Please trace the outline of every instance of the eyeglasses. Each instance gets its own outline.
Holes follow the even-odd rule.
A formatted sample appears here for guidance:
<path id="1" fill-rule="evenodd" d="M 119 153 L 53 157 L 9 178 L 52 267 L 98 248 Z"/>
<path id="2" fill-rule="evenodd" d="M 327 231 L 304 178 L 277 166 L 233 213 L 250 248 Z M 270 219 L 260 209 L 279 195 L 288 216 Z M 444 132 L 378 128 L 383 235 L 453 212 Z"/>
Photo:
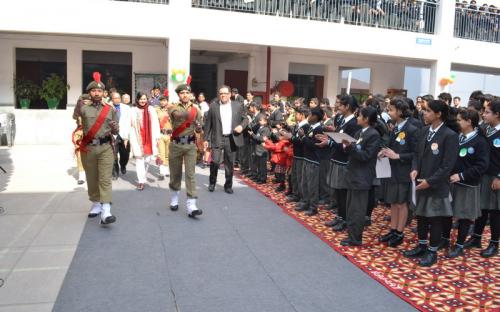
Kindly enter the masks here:
<path id="1" fill-rule="evenodd" d="M 220 92 L 219 95 L 227 95 L 230 93 L 228 92 Z"/>

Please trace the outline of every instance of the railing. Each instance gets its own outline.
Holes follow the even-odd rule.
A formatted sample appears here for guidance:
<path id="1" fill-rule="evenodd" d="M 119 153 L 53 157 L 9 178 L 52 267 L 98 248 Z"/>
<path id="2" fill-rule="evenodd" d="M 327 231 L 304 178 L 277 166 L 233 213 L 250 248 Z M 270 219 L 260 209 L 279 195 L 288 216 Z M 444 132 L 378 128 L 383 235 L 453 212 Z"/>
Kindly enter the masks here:
<path id="1" fill-rule="evenodd" d="M 169 0 L 113 0 L 116 1 L 135 2 L 146 3 L 163 4 L 169 4 Z"/>
<path id="2" fill-rule="evenodd" d="M 192 0 L 193 7 L 225 10 L 258 14 L 273 15 L 285 17 L 308 19 L 367 26 L 393 29 L 434 34 L 435 16 L 438 4 L 433 0 L 420 1 L 392 0 Z"/>
<path id="3" fill-rule="evenodd" d="M 490 6 L 491 7 L 482 6 L 478 9 L 474 6 L 468 8 L 462 7 L 460 3 L 460 7 L 457 6 L 455 14 L 455 27 L 454 31 L 455 37 L 489 42 L 500 43 L 499 29 L 500 23 L 500 10 Z"/>

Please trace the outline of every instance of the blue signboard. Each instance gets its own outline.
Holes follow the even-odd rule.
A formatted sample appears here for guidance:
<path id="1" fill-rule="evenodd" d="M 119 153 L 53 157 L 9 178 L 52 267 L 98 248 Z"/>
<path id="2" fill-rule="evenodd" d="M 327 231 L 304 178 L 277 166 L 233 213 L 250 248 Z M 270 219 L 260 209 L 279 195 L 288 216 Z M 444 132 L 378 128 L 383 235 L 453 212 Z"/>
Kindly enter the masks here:
<path id="1" fill-rule="evenodd" d="M 417 36 L 416 41 L 416 43 L 422 45 L 432 45 L 432 39 L 426 38 L 418 38 Z"/>

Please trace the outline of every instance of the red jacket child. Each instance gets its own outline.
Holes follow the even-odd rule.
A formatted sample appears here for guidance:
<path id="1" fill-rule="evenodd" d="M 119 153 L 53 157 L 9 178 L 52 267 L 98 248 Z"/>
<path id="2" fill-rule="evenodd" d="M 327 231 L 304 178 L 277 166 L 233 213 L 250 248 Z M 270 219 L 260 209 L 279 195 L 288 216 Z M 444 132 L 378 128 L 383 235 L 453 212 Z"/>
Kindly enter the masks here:
<path id="1" fill-rule="evenodd" d="M 265 147 L 268 151 L 272 152 L 271 162 L 281 166 L 287 168 L 291 167 L 291 163 L 293 158 L 293 149 L 289 140 L 283 139 L 277 142 L 278 143 L 274 143 L 269 139 L 265 141 Z"/>

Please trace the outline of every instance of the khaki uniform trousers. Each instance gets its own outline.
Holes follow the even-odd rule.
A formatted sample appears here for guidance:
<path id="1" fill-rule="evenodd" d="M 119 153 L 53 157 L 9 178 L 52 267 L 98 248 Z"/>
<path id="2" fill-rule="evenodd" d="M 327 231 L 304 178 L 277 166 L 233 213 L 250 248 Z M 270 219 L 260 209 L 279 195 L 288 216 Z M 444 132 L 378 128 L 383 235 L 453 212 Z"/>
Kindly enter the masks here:
<path id="1" fill-rule="evenodd" d="M 185 169 L 185 181 L 187 196 L 189 198 L 197 198 L 195 178 L 195 170 L 197 154 L 197 148 L 195 144 L 178 144 L 171 142 L 169 146 L 169 155 L 170 177 L 170 181 L 169 186 L 172 191 L 180 191 L 182 178 L 182 168 L 183 162 Z"/>
<path id="2" fill-rule="evenodd" d="M 87 146 L 88 152 L 81 152 L 82 163 L 85 170 L 86 178 L 87 182 L 89 199 L 93 202 L 110 203 L 112 202 L 112 170 L 114 162 L 114 155 L 111 144 L 106 144 L 94 146 L 90 145 Z"/>
<path id="3" fill-rule="evenodd" d="M 159 156 L 162 161 L 162 163 L 165 167 L 169 165 L 169 152 L 170 136 L 166 135 L 162 135 L 159 141 L 158 150 L 159 152 Z"/>

